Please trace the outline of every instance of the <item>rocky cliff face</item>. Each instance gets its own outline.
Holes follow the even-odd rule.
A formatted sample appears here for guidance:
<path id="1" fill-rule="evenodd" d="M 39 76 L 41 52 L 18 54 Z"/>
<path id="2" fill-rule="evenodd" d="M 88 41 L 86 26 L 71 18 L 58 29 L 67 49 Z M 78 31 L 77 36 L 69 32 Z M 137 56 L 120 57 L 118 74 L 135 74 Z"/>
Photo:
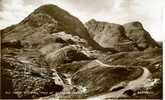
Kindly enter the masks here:
<path id="1" fill-rule="evenodd" d="M 153 48 L 160 47 L 156 41 L 154 40 L 153 39 L 147 31 L 145 30 L 140 22 L 131 22 L 123 25 L 125 29 L 126 33 L 126 34 L 132 41 L 136 42 L 137 46 L 142 50 L 149 48 Z"/>
<path id="2" fill-rule="evenodd" d="M 153 40 L 149 33 L 145 30 L 140 22 L 132 22 L 122 25 L 111 23 L 97 21 L 93 19 L 89 21 L 84 25 L 87 27 L 87 28 L 91 37 L 101 45 L 101 46 L 106 47 L 116 48 L 116 50 L 125 51 L 142 50 L 149 48 L 153 48 L 160 47 L 156 42 L 157 41 Z"/>
<path id="3" fill-rule="evenodd" d="M 119 51 L 132 51 L 137 49 L 137 48 L 134 42 L 129 39 L 126 35 L 125 32 L 126 34 L 124 27 L 121 25 L 112 23 L 96 21 L 97 20 L 90 20 L 90 21 L 86 23 L 86 26 L 90 34 L 90 36 L 102 46 L 108 48 L 114 48 Z"/>
<path id="4" fill-rule="evenodd" d="M 24 19 L 24 20 L 17 24 L 9 27 L 0 31 L 1 35 L 1 53 L 2 51 L 1 60 L 1 73 L 2 83 L 1 85 L 2 89 L 1 98 L 10 99 L 16 99 L 29 98 L 34 99 L 38 98 L 43 99 L 72 99 L 93 98 L 93 96 L 107 98 L 111 98 L 107 94 L 112 93 L 114 98 L 119 98 L 132 99 L 143 98 L 162 99 L 162 50 L 145 30 L 139 22 L 134 22 L 123 25 L 93 20 L 90 21 L 84 26 L 81 21 L 64 10 L 54 5 L 43 5 L 37 9 Z M 134 83 L 133 87 L 129 89 L 129 83 Z M 138 94 L 138 91 L 146 91 L 142 94 Z M 146 75 L 144 68 L 150 73 Z M 142 82 L 140 80 L 141 78 L 145 80 Z M 146 83 L 145 85 L 140 83 Z M 150 77 L 143 77 L 148 76 Z M 154 81 L 147 81 L 152 80 Z"/>

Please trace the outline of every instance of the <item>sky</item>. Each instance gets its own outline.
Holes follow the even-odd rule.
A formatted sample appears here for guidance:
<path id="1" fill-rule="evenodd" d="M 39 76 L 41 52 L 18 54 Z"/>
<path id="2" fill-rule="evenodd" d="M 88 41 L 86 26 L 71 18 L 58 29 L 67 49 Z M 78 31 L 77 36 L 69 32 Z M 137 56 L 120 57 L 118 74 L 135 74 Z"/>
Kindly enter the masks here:
<path id="1" fill-rule="evenodd" d="M 99 21 L 106 21 L 112 23 L 122 24 L 133 21 L 140 21 L 143 25 L 146 30 L 150 33 L 153 38 L 159 41 L 163 41 L 163 34 L 165 33 L 165 29 L 162 28 L 165 27 L 165 0 L 0 0 L 0 29 L 2 29 L 13 24 L 19 23 L 22 20 L 37 8 L 42 5 L 44 4 L 48 4 L 49 3 L 54 4 L 64 9 L 73 15 L 77 17 L 84 23 L 93 18 Z"/>

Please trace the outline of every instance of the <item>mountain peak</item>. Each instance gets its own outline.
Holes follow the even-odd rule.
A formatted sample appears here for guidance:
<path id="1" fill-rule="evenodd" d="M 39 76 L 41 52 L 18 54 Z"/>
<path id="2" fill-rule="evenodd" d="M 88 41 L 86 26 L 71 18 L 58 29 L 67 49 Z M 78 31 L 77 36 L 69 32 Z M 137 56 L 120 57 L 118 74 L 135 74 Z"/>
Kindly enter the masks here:
<path id="1" fill-rule="evenodd" d="M 137 46 L 142 50 L 146 49 L 147 48 L 152 48 L 159 47 L 159 46 L 156 42 L 151 36 L 149 32 L 146 31 L 143 27 L 142 23 L 138 21 L 133 21 L 135 22 L 130 22 L 123 25 L 125 29 L 127 37 L 128 37 L 135 42 L 136 42 Z"/>
<path id="2" fill-rule="evenodd" d="M 50 35 L 54 33 L 61 32 L 63 31 L 64 32 L 68 34 L 70 34 L 74 36 L 80 36 L 78 37 L 85 39 L 87 42 L 88 40 L 89 45 L 95 49 L 97 49 L 102 50 L 103 48 L 98 44 L 91 38 L 90 38 L 89 34 L 87 30 L 84 26 L 82 22 L 77 18 L 73 16 L 69 13 L 63 9 L 55 5 L 51 4 L 45 4 L 47 5 L 43 5 L 38 8 L 28 16 L 20 23 L 16 25 L 14 29 L 10 30 L 12 31 L 12 34 L 5 37 L 3 40 L 9 40 L 14 38 L 15 39 L 30 41 L 32 43 L 33 43 L 32 39 L 33 39 L 35 43 L 37 38 L 38 41 L 41 40 L 47 36 L 47 37 L 51 37 Z M 37 44 L 39 44 L 38 42 Z"/>
<path id="3" fill-rule="evenodd" d="M 141 22 L 139 21 L 133 21 L 135 22 L 130 22 L 123 25 L 127 31 L 128 27 L 130 29 L 136 29 L 134 28 L 138 29 L 136 28 L 140 29 L 143 29 L 143 26 Z"/>
<path id="4" fill-rule="evenodd" d="M 65 17 L 66 15 L 74 17 L 72 15 L 63 9 L 55 5 L 51 4 L 45 4 L 47 5 L 43 5 L 38 8 L 33 12 L 36 13 L 42 13 L 47 14 L 52 17 L 56 19 L 60 19 L 59 20 Z"/>

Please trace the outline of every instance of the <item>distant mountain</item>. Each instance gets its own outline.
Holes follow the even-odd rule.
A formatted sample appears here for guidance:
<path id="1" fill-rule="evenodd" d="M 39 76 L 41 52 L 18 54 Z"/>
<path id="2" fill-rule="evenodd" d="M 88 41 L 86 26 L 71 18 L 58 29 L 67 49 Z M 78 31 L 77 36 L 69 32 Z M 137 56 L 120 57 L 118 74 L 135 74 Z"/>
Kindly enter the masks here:
<path id="1" fill-rule="evenodd" d="M 139 50 L 143 50 L 149 48 L 153 48 L 158 47 L 159 49 L 159 46 L 146 30 L 145 30 L 140 22 L 132 22 L 122 25 L 111 23 L 99 21 L 93 19 L 89 21 L 84 25 L 86 26 L 91 37 L 98 43 L 102 46 L 105 47 L 109 47 L 114 48 L 119 51 L 128 51 Z"/>
<path id="2" fill-rule="evenodd" d="M 126 36 L 124 28 L 122 25 L 112 23 L 97 21 L 93 19 L 93 20 L 88 21 L 86 24 L 86 26 L 91 37 L 98 43 L 102 46 L 108 48 L 114 48 L 119 51 L 132 51 L 137 49 L 137 48 L 134 42 L 132 41 Z"/>

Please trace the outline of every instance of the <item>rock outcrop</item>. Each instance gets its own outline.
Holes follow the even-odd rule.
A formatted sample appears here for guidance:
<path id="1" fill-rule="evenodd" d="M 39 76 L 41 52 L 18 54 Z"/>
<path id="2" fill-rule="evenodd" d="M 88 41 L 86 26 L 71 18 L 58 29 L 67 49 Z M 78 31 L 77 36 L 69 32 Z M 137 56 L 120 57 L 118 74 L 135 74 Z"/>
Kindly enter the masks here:
<path id="1" fill-rule="evenodd" d="M 46 59 L 49 64 L 55 66 L 53 67 L 63 64 L 70 63 L 74 61 L 89 60 L 93 58 L 87 57 L 89 56 L 85 54 L 79 50 L 78 51 L 78 47 L 75 45 L 69 45 L 71 46 L 67 46 L 56 51 L 51 52 L 47 54 L 45 59 Z"/>

